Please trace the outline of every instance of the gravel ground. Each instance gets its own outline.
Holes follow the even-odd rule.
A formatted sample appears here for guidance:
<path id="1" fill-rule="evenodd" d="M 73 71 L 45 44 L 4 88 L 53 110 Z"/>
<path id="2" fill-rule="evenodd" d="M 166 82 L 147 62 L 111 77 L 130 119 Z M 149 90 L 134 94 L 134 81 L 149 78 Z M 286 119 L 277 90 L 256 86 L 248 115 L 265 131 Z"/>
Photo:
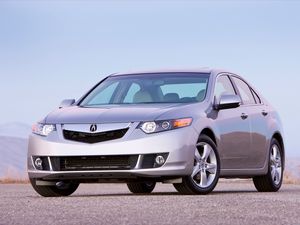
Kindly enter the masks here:
<path id="1" fill-rule="evenodd" d="M 277 224 L 300 224 L 300 185 L 284 185 L 280 191 L 276 193 L 258 193 L 251 182 L 235 182 L 221 181 L 213 193 L 205 196 L 192 196 L 178 195 L 172 185 L 158 184 L 153 194 L 147 195 L 134 195 L 129 193 L 125 184 L 83 184 L 71 197 L 51 198 L 45 198 L 41 197 L 34 192 L 30 185 L 24 184 L 6 184 L 0 185 L 0 224 L 6 225 L 13 224 L 44 224 L 105 224 L 115 225 L 128 224 L 132 225 L 137 224 L 211 224 L 215 225 L 220 224 L 243 224 L 247 225 L 254 224 Z"/>

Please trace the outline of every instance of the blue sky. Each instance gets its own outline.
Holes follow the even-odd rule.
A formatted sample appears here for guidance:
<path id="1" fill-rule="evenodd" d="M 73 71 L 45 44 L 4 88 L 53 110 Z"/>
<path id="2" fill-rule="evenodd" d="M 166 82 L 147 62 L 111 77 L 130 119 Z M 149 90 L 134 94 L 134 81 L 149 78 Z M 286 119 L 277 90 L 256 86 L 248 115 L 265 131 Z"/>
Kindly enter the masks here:
<path id="1" fill-rule="evenodd" d="M 300 150 L 298 146 L 300 120 L 298 115 L 300 108 L 298 103 L 300 96 L 300 2 L 294 1 L 95 1 L 82 2 L 78 1 L 54 2 L 22 1 L 0 1 L 0 80 L 1 112 L 0 123 L 18 121 L 30 124 L 40 119 L 59 104 L 63 98 L 78 98 L 93 85 L 106 75 L 111 73 L 132 70 L 166 68 L 194 68 L 206 66 L 229 69 L 242 75 L 260 91 L 280 112 L 286 133 L 286 142 L 289 156 L 300 155 Z"/>

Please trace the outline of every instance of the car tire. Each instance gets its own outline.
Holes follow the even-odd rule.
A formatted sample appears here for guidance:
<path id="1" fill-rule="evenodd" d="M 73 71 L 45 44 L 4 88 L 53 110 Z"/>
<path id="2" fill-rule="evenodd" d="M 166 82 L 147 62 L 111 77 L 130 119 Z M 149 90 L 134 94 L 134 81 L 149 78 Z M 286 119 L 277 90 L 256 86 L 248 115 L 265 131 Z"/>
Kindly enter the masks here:
<path id="1" fill-rule="evenodd" d="M 151 193 L 154 189 L 156 185 L 156 182 L 141 182 L 137 183 L 127 183 L 127 184 L 129 191 L 135 194 L 142 194 Z"/>
<path id="2" fill-rule="evenodd" d="M 186 176 L 182 178 L 182 183 L 173 184 L 176 190 L 181 194 L 207 194 L 211 192 L 215 187 L 218 181 L 220 174 L 220 161 L 219 156 L 216 145 L 211 138 L 206 135 L 200 135 L 200 136 L 196 145 L 194 160 L 194 166 L 192 174 L 190 176 Z"/>
<path id="3" fill-rule="evenodd" d="M 79 185 L 79 183 L 74 182 L 62 183 L 64 184 L 60 187 L 56 186 L 57 185 L 49 186 L 42 186 L 36 185 L 36 179 L 30 179 L 30 182 L 35 191 L 39 194 L 44 197 L 55 197 L 68 196 L 75 192 L 77 189 Z"/>
<path id="4" fill-rule="evenodd" d="M 282 151 L 281 147 L 279 143 L 276 139 L 272 139 L 269 152 L 269 161 L 268 172 L 266 175 L 262 176 L 258 176 L 253 178 L 253 181 L 257 191 L 262 192 L 275 192 L 279 190 L 282 184 L 283 176 L 283 162 Z"/>

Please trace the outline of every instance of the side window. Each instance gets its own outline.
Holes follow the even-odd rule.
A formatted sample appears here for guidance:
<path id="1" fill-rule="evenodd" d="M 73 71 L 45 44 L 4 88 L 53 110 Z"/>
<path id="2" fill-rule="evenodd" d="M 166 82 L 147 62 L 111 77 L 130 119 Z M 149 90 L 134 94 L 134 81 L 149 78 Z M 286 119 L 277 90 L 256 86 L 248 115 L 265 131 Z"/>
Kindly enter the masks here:
<path id="1" fill-rule="evenodd" d="M 141 86 L 135 83 L 132 83 L 123 101 L 123 103 L 133 103 L 133 98 L 135 94 L 139 91 L 140 91 L 141 88 L 139 87 Z"/>
<path id="2" fill-rule="evenodd" d="M 256 92 L 252 89 L 251 90 L 252 92 L 254 97 L 257 104 L 261 104 L 261 102 L 260 98 Z"/>
<path id="3" fill-rule="evenodd" d="M 215 96 L 218 100 L 220 97 L 220 96 L 225 94 L 234 95 L 236 94 L 232 85 L 232 84 L 227 75 L 221 75 L 223 76 L 219 76 L 216 83 L 215 92 Z"/>
<path id="4" fill-rule="evenodd" d="M 255 104 L 255 100 L 251 91 L 248 85 L 242 80 L 236 77 L 232 77 L 233 80 L 236 85 L 239 92 L 241 96 L 240 96 L 244 104 Z"/>

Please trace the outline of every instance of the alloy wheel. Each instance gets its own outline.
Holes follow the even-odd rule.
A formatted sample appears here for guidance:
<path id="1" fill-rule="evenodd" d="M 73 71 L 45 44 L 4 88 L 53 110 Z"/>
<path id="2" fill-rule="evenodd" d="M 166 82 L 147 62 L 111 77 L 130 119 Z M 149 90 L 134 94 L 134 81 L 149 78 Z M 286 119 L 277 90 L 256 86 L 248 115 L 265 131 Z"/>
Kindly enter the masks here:
<path id="1" fill-rule="evenodd" d="M 201 188 L 206 188 L 210 186 L 214 181 L 216 176 L 217 170 L 217 160 L 216 155 L 213 149 L 209 144 L 204 142 L 200 142 L 195 146 L 197 147 L 195 151 L 194 164 L 193 171 L 191 176 L 194 183 Z"/>
<path id="2" fill-rule="evenodd" d="M 275 185 L 278 185 L 280 183 L 282 175 L 282 167 L 281 158 L 281 154 L 277 145 L 275 143 L 272 147 L 270 157 L 270 161 L 271 173 L 272 181 L 273 181 Z"/>

